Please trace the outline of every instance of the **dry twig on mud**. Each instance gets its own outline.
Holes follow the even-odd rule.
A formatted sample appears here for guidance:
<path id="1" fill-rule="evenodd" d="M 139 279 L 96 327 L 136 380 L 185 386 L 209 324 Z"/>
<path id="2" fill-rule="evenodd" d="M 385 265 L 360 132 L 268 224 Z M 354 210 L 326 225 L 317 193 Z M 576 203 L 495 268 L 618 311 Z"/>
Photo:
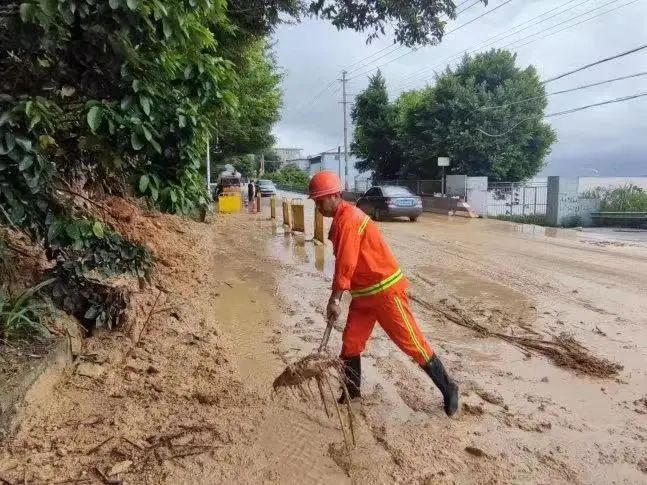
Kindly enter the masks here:
<path id="1" fill-rule="evenodd" d="M 491 330 L 485 326 L 477 322 L 459 308 L 455 306 L 443 307 L 426 301 L 412 294 L 410 298 L 422 306 L 439 314 L 443 317 L 459 325 L 470 329 L 484 336 L 495 337 L 508 342 L 527 351 L 542 354 L 549 358 L 559 366 L 568 368 L 591 376 L 607 378 L 615 376 L 623 367 L 618 364 L 594 355 L 585 347 L 575 340 L 572 336 L 565 333 L 552 336 L 552 340 L 547 340 L 535 337 L 525 337 L 505 334 Z"/>
<path id="2" fill-rule="evenodd" d="M 337 401 L 330 381 L 331 377 L 340 384 L 345 395 L 349 428 L 353 445 L 355 445 L 355 432 L 349 394 L 343 376 L 343 364 L 338 358 L 334 358 L 322 353 L 313 353 L 290 365 L 276 378 L 273 384 L 274 393 L 284 389 L 298 392 L 305 399 L 314 398 L 314 394 L 310 388 L 310 381 L 315 380 L 321 401 L 327 416 L 331 417 L 326 401 L 324 390 L 324 383 L 328 389 L 336 410 L 347 451 L 350 452 L 350 446 L 341 410 Z"/>

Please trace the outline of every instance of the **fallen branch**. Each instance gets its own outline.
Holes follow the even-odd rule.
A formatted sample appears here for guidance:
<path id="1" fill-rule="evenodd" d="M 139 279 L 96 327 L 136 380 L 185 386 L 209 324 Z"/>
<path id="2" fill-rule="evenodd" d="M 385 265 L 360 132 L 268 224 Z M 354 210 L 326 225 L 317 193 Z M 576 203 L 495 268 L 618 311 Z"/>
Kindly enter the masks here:
<path id="1" fill-rule="evenodd" d="M 412 294 L 411 299 L 422 306 L 461 326 L 468 328 L 485 337 L 495 337 L 528 351 L 532 351 L 550 358 L 556 365 L 569 368 L 582 373 L 598 377 L 609 378 L 618 374 L 623 367 L 618 364 L 592 354 L 571 336 L 565 333 L 556 336 L 552 334 L 552 340 L 546 340 L 542 338 L 514 336 L 491 330 L 464 313 L 460 308 L 454 307 L 447 309 L 426 301 Z"/>

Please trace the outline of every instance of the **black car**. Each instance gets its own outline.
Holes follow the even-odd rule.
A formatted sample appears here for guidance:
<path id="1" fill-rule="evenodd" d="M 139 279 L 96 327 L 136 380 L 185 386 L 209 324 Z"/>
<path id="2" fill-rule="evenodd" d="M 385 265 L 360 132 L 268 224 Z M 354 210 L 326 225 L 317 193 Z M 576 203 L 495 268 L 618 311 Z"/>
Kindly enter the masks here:
<path id="1" fill-rule="evenodd" d="M 412 221 L 416 221 L 422 212 L 422 201 L 420 197 L 414 194 L 407 187 L 391 186 L 373 186 L 358 200 L 356 205 L 363 211 L 375 220 L 382 220 L 386 218 L 401 217 L 407 217 Z"/>

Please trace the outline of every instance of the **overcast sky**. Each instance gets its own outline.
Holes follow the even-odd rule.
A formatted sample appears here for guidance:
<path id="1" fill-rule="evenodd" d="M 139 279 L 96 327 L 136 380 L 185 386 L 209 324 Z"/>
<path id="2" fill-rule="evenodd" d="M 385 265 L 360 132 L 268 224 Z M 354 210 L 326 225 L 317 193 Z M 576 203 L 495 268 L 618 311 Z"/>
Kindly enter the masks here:
<path id="1" fill-rule="evenodd" d="M 392 100 L 404 88 L 420 87 L 433 78 L 434 71 L 443 68 L 452 58 L 466 49 L 475 49 L 497 34 L 507 33 L 492 40 L 491 48 L 513 43 L 509 48 L 517 52 L 519 66 L 534 65 L 543 79 L 647 43 L 647 0 L 585 0 L 513 0 L 497 10 L 445 37 L 440 45 L 426 47 L 403 56 L 410 50 L 404 47 L 391 52 L 391 48 L 349 68 L 348 94 L 356 94 L 366 87 L 370 69 L 380 67 L 386 78 Z M 342 69 L 392 44 L 392 37 L 384 37 L 367 46 L 363 35 L 349 31 L 339 31 L 324 21 L 307 20 L 297 25 L 285 25 L 275 34 L 277 60 L 284 71 L 284 107 L 281 120 L 275 128 L 279 146 L 302 147 L 307 155 L 343 145 L 341 83 L 333 81 L 339 77 Z M 598 171 L 600 175 L 647 175 L 647 97 L 549 119 L 558 136 L 543 174 L 592 176 Z M 647 92 L 647 75 L 549 98 L 547 114 L 623 96 Z M 601 65 L 547 85 L 548 92 L 647 71 L 647 50 Z M 505 0 L 490 0 L 488 8 L 480 4 L 469 9 L 448 25 L 448 31 L 502 4 Z M 510 29 L 550 10 L 554 11 L 510 31 Z M 603 15 L 578 25 L 570 26 L 599 14 Z M 525 27 L 530 27 L 513 35 L 502 37 Z M 349 127 L 349 145 L 353 133 Z"/>

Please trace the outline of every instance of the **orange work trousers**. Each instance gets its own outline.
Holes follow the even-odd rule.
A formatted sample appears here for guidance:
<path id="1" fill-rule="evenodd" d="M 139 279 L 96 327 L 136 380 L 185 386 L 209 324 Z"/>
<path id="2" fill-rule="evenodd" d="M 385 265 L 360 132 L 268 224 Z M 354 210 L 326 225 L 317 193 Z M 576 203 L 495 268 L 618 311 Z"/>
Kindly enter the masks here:
<path id="1" fill-rule="evenodd" d="M 349 358 L 359 356 L 364 350 L 376 322 L 378 322 L 385 332 L 396 345 L 419 364 L 424 365 L 429 361 L 433 354 L 432 349 L 421 332 L 409 307 L 405 284 L 397 284 L 391 288 L 375 295 L 353 298 L 350 306 L 348 318 L 343 334 L 341 358 Z"/>

